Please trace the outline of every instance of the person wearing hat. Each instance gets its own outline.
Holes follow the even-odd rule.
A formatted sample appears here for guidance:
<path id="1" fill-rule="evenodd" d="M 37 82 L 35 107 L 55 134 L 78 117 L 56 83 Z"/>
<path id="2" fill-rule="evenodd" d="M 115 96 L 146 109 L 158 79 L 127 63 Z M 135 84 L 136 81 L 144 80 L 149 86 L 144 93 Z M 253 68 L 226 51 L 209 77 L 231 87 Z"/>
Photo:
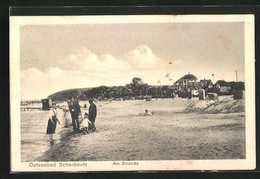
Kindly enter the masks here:
<path id="1" fill-rule="evenodd" d="M 78 132 L 80 128 L 79 121 L 78 119 L 79 115 L 81 112 L 80 106 L 77 99 L 74 99 L 74 98 L 70 96 L 69 99 L 69 103 L 68 101 L 69 106 L 69 110 L 71 114 L 73 128 L 74 130 L 74 132 Z"/>
<path id="2" fill-rule="evenodd" d="M 55 102 L 54 104 L 53 102 L 52 107 L 49 112 L 49 117 L 48 122 L 47 129 L 46 133 L 49 135 L 49 140 L 52 145 L 53 145 L 53 136 L 55 132 L 57 123 L 57 120 L 60 125 L 60 122 L 57 117 L 57 110 L 56 110 L 57 108 Z"/>

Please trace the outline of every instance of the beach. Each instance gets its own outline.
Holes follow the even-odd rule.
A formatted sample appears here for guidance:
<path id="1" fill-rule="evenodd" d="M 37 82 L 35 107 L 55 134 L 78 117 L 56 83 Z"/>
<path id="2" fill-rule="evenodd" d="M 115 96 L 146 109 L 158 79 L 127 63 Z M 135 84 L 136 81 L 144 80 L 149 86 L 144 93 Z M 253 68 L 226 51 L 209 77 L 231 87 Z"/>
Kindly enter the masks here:
<path id="1" fill-rule="evenodd" d="M 49 111 L 47 110 L 33 110 L 31 111 L 21 111 L 20 116 L 21 114 L 21 161 L 25 162 L 29 162 L 43 154 L 46 150 L 48 150 L 53 146 L 50 146 L 46 132 L 48 120 L 48 115 Z M 54 136 L 55 143 L 56 143 L 60 142 L 60 138 L 61 138 L 60 134 L 66 131 L 65 125 L 65 121 L 62 117 L 62 111 L 58 110 L 59 114 L 58 116 L 61 120 L 61 124 L 57 124 L 56 133 Z"/>
<path id="2" fill-rule="evenodd" d="M 245 113 L 241 112 L 227 113 L 228 112 L 210 113 L 208 110 L 192 112 L 187 111 L 187 106 L 191 107 L 191 103 L 199 103 L 198 99 L 189 100 L 181 98 L 175 99 L 154 99 L 150 101 L 141 100 L 115 101 L 110 102 L 106 101 L 96 103 L 98 111 L 96 122 L 97 131 L 84 135 L 81 133 L 73 133 L 72 126 L 64 127 L 64 119 L 60 115 L 61 125 L 57 128 L 55 143 L 52 147 L 49 144 L 47 138 L 37 138 L 40 143 L 36 145 L 41 146 L 44 142 L 43 148 L 33 155 L 28 156 L 29 150 L 22 150 L 22 161 L 104 161 L 147 160 L 184 160 L 215 159 L 245 159 Z M 218 103 L 227 103 L 232 100 L 238 103 L 230 97 L 225 97 L 224 102 L 221 97 Z M 145 116 L 144 112 L 147 108 L 152 114 L 152 116 Z M 45 136 L 43 132 L 39 134 L 35 134 Z M 26 145 L 22 143 L 24 149 Z M 36 111 L 29 111 L 35 113 Z M 42 125 L 45 131 L 44 125 Z"/>

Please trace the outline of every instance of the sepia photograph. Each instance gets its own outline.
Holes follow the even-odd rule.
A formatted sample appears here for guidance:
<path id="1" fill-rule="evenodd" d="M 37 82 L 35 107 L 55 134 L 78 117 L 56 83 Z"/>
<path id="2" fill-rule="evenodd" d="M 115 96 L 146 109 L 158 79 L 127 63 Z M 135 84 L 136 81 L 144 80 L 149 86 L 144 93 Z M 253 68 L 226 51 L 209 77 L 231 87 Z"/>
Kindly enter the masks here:
<path id="1" fill-rule="evenodd" d="M 254 19 L 252 15 L 131 15 L 124 16 L 10 16 L 10 92 L 11 166 L 13 172 L 29 171 L 105 171 L 200 170 L 238 170 L 255 168 L 255 132 Z"/>

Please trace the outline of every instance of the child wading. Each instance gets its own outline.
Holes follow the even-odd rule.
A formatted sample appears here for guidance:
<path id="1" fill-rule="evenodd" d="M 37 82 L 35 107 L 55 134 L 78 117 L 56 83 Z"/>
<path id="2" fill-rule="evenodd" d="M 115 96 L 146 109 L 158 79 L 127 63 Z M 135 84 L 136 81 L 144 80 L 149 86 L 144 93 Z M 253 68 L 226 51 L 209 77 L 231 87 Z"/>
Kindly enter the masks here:
<path id="1" fill-rule="evenodd" d="M 53 134 L 55 133 L 57 122 L 57 120 L 60 125 L 60 122 L 57 117 L 57 110 L 56 110 L 57 108 L 55 103 L 53 103 L 52 107 L 49 112 L 49 117 L 48 121 L 47 132 L 46 132 L 49 136 L 49 140 L 51 145 L 55 144 L 53 142 Z"/>

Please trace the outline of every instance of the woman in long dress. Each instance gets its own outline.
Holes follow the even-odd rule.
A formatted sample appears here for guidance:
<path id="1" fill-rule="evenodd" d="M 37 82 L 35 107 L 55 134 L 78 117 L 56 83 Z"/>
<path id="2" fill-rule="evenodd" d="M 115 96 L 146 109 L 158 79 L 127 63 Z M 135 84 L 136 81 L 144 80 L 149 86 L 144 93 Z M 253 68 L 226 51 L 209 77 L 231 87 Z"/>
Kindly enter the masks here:
<path id="1" fill-rule="evenodd" d="M 60 122 L 57 117 L 57 110 L 56 110 L 57 108 L 55 103 L 53 103 L 52 107 L 49 112 L 49 116 L 47 128 L 47 132 L 46 132 L 49 136 L 49 140 L 52 145 L 53 143 L 53 136 L 55 132 L 57 123 L 57 120 L 60 125 Z"/>

